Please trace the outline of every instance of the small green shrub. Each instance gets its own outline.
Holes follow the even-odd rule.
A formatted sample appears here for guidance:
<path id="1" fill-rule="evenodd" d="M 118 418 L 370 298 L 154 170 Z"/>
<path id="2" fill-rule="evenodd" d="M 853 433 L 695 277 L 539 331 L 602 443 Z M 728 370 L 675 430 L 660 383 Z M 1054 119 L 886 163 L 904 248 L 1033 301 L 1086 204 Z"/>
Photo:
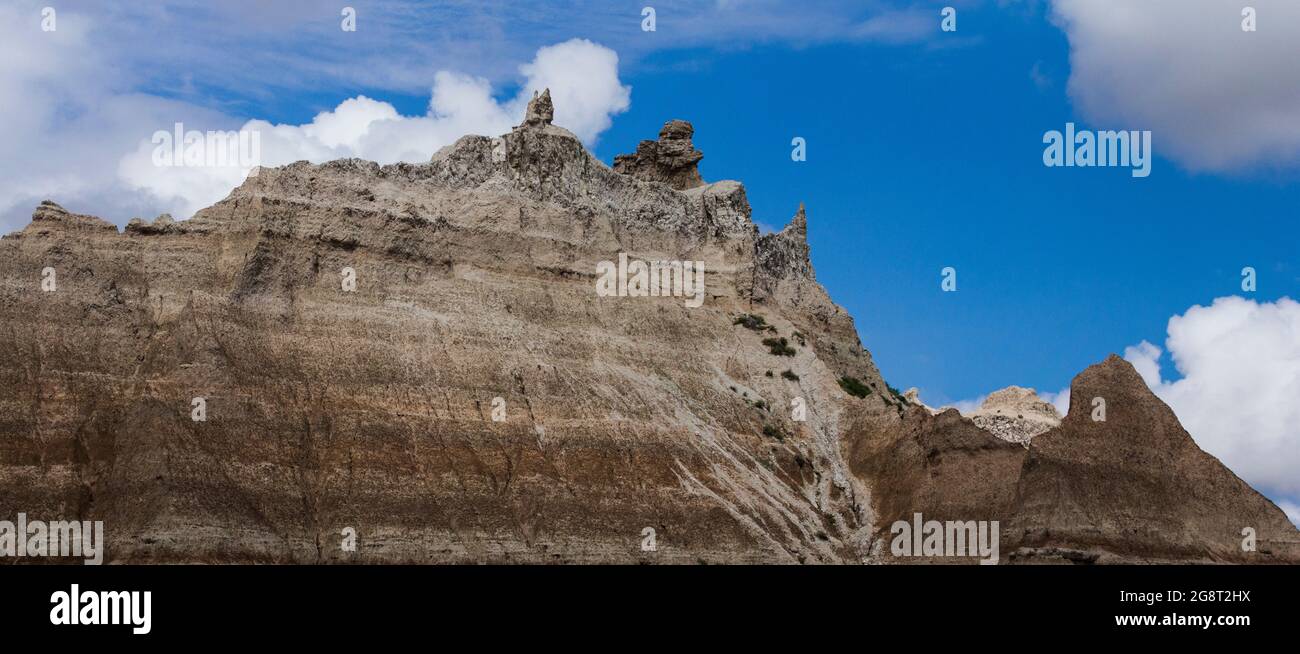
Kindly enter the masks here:
<path id="1" fill-rule="evenodd" d="M 748 329 L 755 331 L 761 331 L 768 328 L 764 318 L 761 316 L 753 314 L 742 314 L 733 321 L 733 325 L 741 325 Z"/>
<path id="2" fill-rule="evenodd" d="M 799 381 L 800 377 L 788 369 L 781 373 L 781 376 L 786 379 L 792 381 Z"/>
<path id="3" fill-rule="evenodd" d="M 763 430 L 763 435 L 770 438 L 773 438 L 779 441 L 783 441 L 785 436 L 784 431 L 779 427 L 771 425 L 764 425 Z"/>
<path id="4" fill-rule="evenodd" d="M 768 338 L 762 340 L 762 344 L 768 346 L 770 354 L 781 356 L 788 356 L 792 357 L 797 353 L 795 349 L 789 346 L 788 341 L 784 336 L 779 338 Z"/>
<path id="5" fill-rule="evenodd" d="M 906 406 L 910 404 L 904 395 L 896 388 L 886 384 L 887 389 L 890 393 L 901 405 Z"/>
<path id="6" fill-rule="evenodd" d="M 840 378 L 839 383 L 840 387 L 847 393 L 855 397 L 864 398 L 871 394 L 872 390 L 855 377 L 845 376 Z"/>

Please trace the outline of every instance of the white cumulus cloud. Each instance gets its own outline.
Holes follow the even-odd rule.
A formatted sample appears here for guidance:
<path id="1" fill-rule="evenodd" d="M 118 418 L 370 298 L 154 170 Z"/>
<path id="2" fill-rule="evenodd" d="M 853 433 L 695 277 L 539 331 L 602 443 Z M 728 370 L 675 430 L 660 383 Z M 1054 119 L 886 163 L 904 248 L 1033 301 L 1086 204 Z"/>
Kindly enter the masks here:
<path id="1" fill-rule="evenodd" d="M 1258 489 L 1277 495 L 1300 498 L 1300 304 L 1286 297 L 1274 302 L 1257 302 L 1233 296 L 1216 299 L 1210 306 L 1195 306 L 1169 320 L 1166 346 L 1181 379 L 1161 380 L 1158 363 L 1163 351 L 1147 341 L 1126 349 L 1124 357 L 1134 365 L 1154 392 L 1171 407 L 1197 443 Z M 1288 512 L 1294 521 L 1298 515 L 1294 501 Z"/>
<path id="2" fill-rule="evenodd" d="M 465 134 L 499 135 L 520 122 L 533 93 L 549 87 L 555 106 L 555 124 L 568 128 L 589 145 L 611 124 L 612 116 L 629 108 L 630 88 L 619 82 L 617 53 L 587 40 L 575 39 L 539 49 L 532 61 L 519 67 L 524 81 L 515 97 L 498 102 L 487 80 L 445 71 L 436 74 L 426 115 L 402 117 L 391 104 L 361 96 L 345 100 L 333 110 L 320 113 L 309 123 L 301 125 L 272 124 L 262 120 L 248 120 L 239 130 L 258 134 L 260 166 L 278 166 L 301 160 L 320 162 L 338 158 L 357 157 L 384 163 L 428 161 L 434 152 Z M 147 138 L 121 160 L 118 169 L 121 179 L 133 188 L 143 190 L 167 201 L 179 218 L 187 216 L 218 201 L 242 181 L 251 166 L 159 166 L 155 161 L 156 142 Z M 185 130 L 202 126 L 186 125 Z"/>
<path id="3" fill-rule="evenodd" d="M 1131 363 L 1147 385 L 1151 387 L 1158 387 L 1161 379 L 1159 362 L 1162 352 L 1160 348 L 1144 340 L 1138 344 L 1126 347 L 1123 354 L 1124 359 Z"/>
<path id="4" fill-rule="evenodd" d="M 1293 0 L 1254 0 L 1238 3 L 1209 0 L 1052 0 L 1052 17 L 1069 39 L 1071 72 L 1068 87 L 1070 96 L 1088 120 L 1099 128 L 1152 130 L 1155 154 L 1173 159 L 1190 170 L 1217 172 L 1300 165 L 1300 65 L 1300 3 Z M 1256 31 L 1242 31 L 1242 9 L 1248 4 L 1256 10 Z"/>
<path id="5" fill-rule="evenodd" d="M 217 111 L 136 91 L 124 71 L 104 61 L 109 54 L 97 38 L 104 21 L 59 6 L 55 31 L 41 30 L 42 2 L 0 3 L 0 117 L 5 129 L 0 145 L 0 234 L 28 224 L 32 210 L 41 199 L 53 199 L 74 210 L 104 215 L 143 215 L 157 205 L 151 194 L 124 186 L 116 176 L 117 161 L 135 145 L 139 134 L 149 135 L 158 126 L 178 121 L 208 124 L 228 129 L 233 123 Z"/>

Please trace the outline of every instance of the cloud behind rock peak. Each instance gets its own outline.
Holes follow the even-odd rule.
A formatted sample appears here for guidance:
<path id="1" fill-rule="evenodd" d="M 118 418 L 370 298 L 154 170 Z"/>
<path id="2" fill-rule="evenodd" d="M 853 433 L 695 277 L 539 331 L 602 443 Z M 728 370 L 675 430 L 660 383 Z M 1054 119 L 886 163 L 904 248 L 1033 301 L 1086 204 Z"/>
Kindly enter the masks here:
<path id="1" fill-rule="evenodd" d="M 421 116 L 401 116 L 391 104 L 362 96 L 346 99 L 333 110 L 320 113 L 304 125 L 273 124 L 257 119 L 246 122 L 241 129 L 259 133 L 262 166 L 277 166 L 304 159 L 317 163 L 337 158 L 358 157 L 386 164 L 400 162 L 425 163 L 435 151 L 466 134 L 499 135 L 519 123 L 533 91 L 549 87 L 556 104 L 555 124 L 567 128 L 589 145 L 610 126 L 613 115 L 626 111 L 630 104 L 630 88 L 619 81 L 617 53 L 582 38 L 540 48 L 532 61 L 519 67 L 524 80 L 517 95 L 502 102 L 494 97 L 488 80 L 442 70 L 435 77 L 427 113 Z M 153 162 L 154 143 L 145 139 L 118 164 L 121 179 L 135 189 L 146 190 L 163 199 L 174 215 L 187 217 L 219 200 L 242 181 L 248 170 L 237 167 L 158 167 Z M 186 129 L 204 127 L 186 124 Z"/>
<path id="2" fill-rule="evenodd" d="M 1195 306 L 1169 320 L 1166 346 L 1182 379 L 1161 380 L 1158 363 L 1162 350 L 1146 341 L 1125 350 L 1125 355 L 1156 394 L 1172 408 L 1184 426 L 1202 448 L 1215 456 L 1254 487 L 1293 497 L 1300 496 L 1300 480 L 1294 473 L 1300 466 L 1300 383 L 1300 303 L 1284 297 L 1275 302 L 1257 302 L 1237 297 L 1219 297 L 1209 306 Z"/>

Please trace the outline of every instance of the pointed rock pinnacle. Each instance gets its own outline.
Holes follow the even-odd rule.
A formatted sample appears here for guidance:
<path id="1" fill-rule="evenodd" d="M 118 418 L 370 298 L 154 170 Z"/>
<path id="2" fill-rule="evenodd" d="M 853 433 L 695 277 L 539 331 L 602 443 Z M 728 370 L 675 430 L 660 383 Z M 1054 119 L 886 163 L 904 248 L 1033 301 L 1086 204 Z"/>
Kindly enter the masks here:
<path id="1" fill-rule="evenodd" d="M 535 91 L 533 99 L 528 104 L 524 121 L 519 127 L 539 127 L 552 124 L 554 116 L 554 108 L 549 89 L 547 87 L 540 95 Z"/>

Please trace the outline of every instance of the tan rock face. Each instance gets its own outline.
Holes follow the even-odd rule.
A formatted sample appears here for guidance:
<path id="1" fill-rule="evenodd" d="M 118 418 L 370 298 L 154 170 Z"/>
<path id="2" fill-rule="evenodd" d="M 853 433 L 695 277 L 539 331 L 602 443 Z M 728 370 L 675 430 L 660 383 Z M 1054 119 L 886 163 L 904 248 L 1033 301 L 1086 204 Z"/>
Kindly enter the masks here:
<path id="1" fill-rule="evenodd" d="M 1053 405 L 1041 399 L 1033 389 L 1012 386 L 989 394 L 978 410 L 968 415 L 976 425 L 998 437 L 1011 442 L 1026 444 L 1034 437 L 1059 425 L 1061 421 L 1060 415 Z"/>
<path id="2" fill-rule="evenodd" d="M 1198 476 L 1201 517 L 1167 503 L 1136 505 L 1140 488 L 1161 497 L 1189 491 L 1167 472 L 1165 459 L 1122 458 L 1137 442 L 1179 440 L 1172 413 L 1113 407 L 1116 422 L 1101 430 L 1073 419 L 1024 448 L 998 439 L 951 411 L 936 417 L 893 396 L 858 338 L 852 320 L 816 282 L 808 261 L 803 212 L 781 233 L 759 238 L 741 184 L 726 181 L 680 189 L 608 169 L 564 129 L 537 119 L 499 138 L 466 136 L 421 166 L 346 160 L 267 169 L 191 220 L 141 222 L 121 233 L 104 221 L 42 203 L 27 229 L 0 240 L 0 518 L 104 520 L 110 562 L 858 562 L 876 559 L 890 520 L 914 510 L 1017 521 L 1014 533 L 1035 547 L 1106 547 L 1120 557 L 1154 552 L 1191 560 L 1221 555 L 1228 542 L 1221 532 L 1241 514 L 1280 534 L 1279 511 L 1184 439 L 1177 461 Z M 698 309 L 671 295 L 598 296 L 599 267 L 622 253 L 630 260 L 704 262 L 706 299 Z M 1099 539 L 1131 525 L 1134 516 L 1162 518 L 1151 531 Z M 1082 453 L 1085 442 L 1116 460 L 1103 469 Z M 1190 549 L 1200 527 L 1212 530 L 1212 549 Z M 840 382 L 849 376 L 868 390 L 851 396 Z M 341 548 L 348 527 L 356 532 L 356 551 Z M 55 288 L 42 291 L 46 268 L 55 271 Z"/>

